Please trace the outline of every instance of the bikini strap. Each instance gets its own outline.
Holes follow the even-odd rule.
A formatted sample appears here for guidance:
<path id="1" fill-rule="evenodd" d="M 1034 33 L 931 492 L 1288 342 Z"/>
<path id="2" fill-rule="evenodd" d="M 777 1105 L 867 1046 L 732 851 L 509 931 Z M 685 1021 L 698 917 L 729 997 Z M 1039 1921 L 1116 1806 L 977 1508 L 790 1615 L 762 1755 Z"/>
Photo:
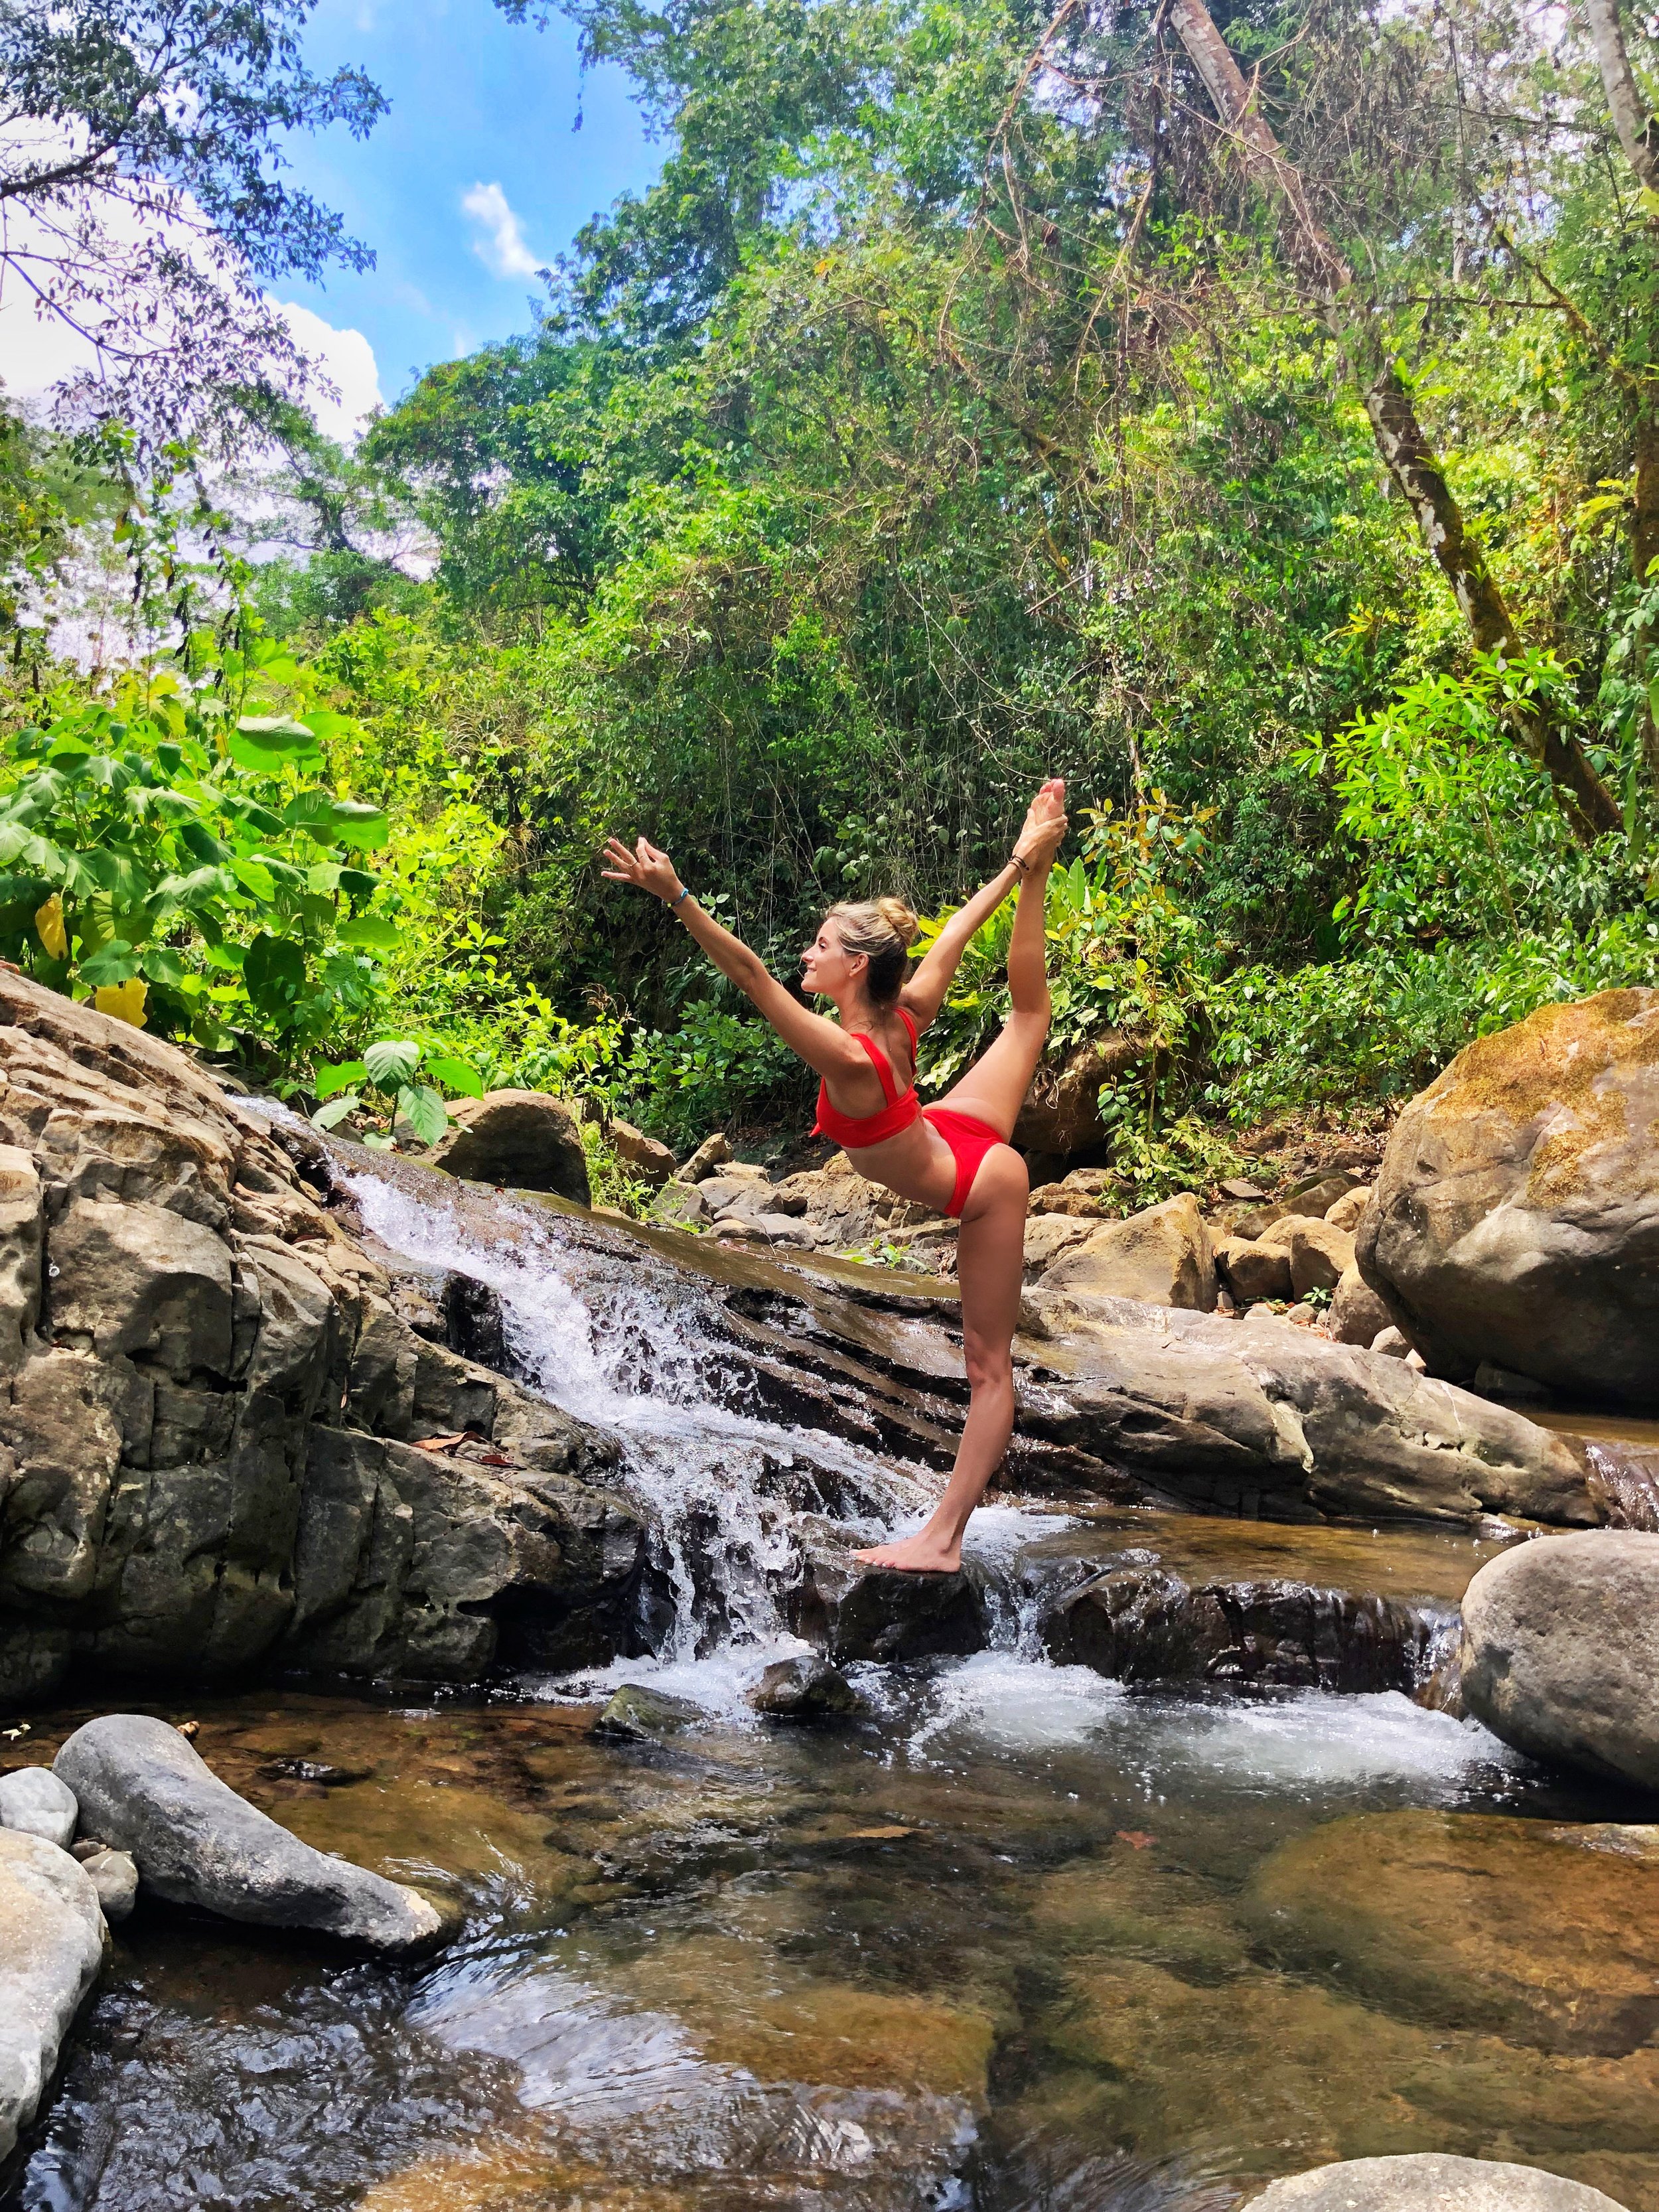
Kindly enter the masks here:
<path id="1" fill-rule="evenodd" d="M 890 1061 L 879 1045 L 865 1032 L 851 1032 L 864 1048 L 880 1081 L 885 1103 L 890 1108 L 897 1103 L 900 1095 Z"/>

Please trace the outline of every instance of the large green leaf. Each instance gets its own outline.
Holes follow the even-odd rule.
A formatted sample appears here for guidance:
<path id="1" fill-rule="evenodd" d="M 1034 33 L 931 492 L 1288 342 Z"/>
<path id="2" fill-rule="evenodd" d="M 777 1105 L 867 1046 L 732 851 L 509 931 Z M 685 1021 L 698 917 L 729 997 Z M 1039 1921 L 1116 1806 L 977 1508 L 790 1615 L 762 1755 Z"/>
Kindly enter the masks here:
<path id="1" fill-rule="evenodd" d="M 284 762 L 316 757 L 319 750 L 316 738 L 309 726 L 289 717 L 243 717 L 228 739 L 228 750 L 236 764 L 257 772 L 272 773 Z"/>
<path id="2" fill-rule="evenodd" d="M 349 1090 L 319 1105 L 310 1117 L 313 1125 L 325 1130 L 331 1128 L 360 1107 L 362 1102 L 356 1091 Z"/>
<path id="3" fill-rule="evenodd" d="M 335 1064 L 321 1061 L 315 1063 L 312 1091 L 319 1102 L 328 1099 L 342 1090 L 356 1085 L 365 1079 L 368 1069 L 362 1060 Z"/>
<path id="4" fill-rule="evenodd" d="M 448 1091 L 475 1098 L 483 1097 L 483 1080 L 477 1071 L 466 1060 L 451 1057 L 427 1061 L 426 1072 L 432 1082 Z"/>
<path id="5" fill-rule="evenodd" d="M 378 1087 L 386 1088 L 407 1083 L 420 1063 L 422 1048 L 416 1042 L 405 1040 L 383 1040 L 370 1045 L 365 1052 L 364 1060 L 368 1079 Z"/>
<path id="6" fill-rule="evenodd" d="M 284 1012 L 304 988 L 306 978 L 304 957 L 299 947 L 290 941 L 260 932 L 249 944 L 243 968 L 243 983 L 252 1003 L 263 1012 L 272 1014 Z"/>
<path id="7" fill-rule="evenodd" d="M 423 1144 L 435 1145 L 444 1134 L 449 1124 L 448 1112 L 440 1094 L 428 1085 L 412 1086 L 404 1085 L 397 1092 L 397 1111 Z"/>
<path id="8" fill-rule="evenodd" d="M 337 940 L 342 946 L 380 951 L 389 951 L 396 949 L 401 939 L 402 933 L 398 923 L 384 915 L 368 915 L 354 917 L 341 924 L 337 931 Z"/>
<path id="9" fill-rule="evenodd" d="M 94 986 L 116 985 L 127 981 L 139 973 L 140 961 L 132 946 L 120 939 L 113 939 L 97 951 L 81 962 L 79 973 L 84 981 Z"/>

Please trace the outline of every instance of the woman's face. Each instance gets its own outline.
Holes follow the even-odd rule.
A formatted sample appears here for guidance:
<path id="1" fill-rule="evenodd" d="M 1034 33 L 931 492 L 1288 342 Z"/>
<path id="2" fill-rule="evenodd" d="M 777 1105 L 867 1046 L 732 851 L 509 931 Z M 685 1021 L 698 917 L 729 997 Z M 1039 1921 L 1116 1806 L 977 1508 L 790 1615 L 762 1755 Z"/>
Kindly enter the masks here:
<path id="1" fill-rule="evenodd" d="M 821 926 L 815 940 L 802 954 L 803 987 L 807 994 L 836 997 L 852 986 L 868 964 L 865 955 L 849 956 L 842 943 L 837 928 L 827 919 Z"/>

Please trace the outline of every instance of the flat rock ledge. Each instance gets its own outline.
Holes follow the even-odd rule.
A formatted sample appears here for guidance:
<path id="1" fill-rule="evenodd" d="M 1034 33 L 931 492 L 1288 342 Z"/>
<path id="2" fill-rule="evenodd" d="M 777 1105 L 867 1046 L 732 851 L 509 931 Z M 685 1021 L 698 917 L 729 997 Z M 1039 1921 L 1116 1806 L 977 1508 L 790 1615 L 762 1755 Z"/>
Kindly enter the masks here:
<path id="1" fill-rule="evenodd" d="M 57 2066 L 63 2041 L 101 1967 L 107 1936 L 97 1893 L 78 1862 L 55 1844 L 30 1832 L 0 1829 L 0 2160 L 11 2154 L 21 2130 L 32 2121 Z"/>
<path id="2" fill-rule="evenodd" d="M 437 1946 L 447 1926 L 437 1908 L 420 1893 L 312 1848 L 240 1796 L 216 1776 L 178 1730 L 149 1716 L 116 1713 L 88 1723 L 67 1739 L 53 1767 L 76 1794 L 87 1829 L 131 1856 L 145 1888 L 172 1902 L 204 1908 L 233 1921 L 323 1932 L 386 1955 L 416 1955 Z"/>
<path id="3" fill-rule="evenodd" d="M 1417 2154 L 1345 2161 L 1276 2181 L 1249 2203 L 1249 2212 L 1626 2212 L 1624 2208 L 1596 2189 L 1533 2167 L 1435 2154 Z"/>

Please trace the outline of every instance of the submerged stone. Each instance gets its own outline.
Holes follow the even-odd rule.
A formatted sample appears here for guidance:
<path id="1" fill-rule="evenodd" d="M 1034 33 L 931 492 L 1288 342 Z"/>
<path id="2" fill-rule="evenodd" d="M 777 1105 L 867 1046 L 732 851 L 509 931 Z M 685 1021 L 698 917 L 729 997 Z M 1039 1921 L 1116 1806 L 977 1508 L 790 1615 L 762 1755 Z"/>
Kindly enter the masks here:
<path id="1" fill-rule="evenodd" d="M 1549 2051 L 1620 2057 L 1642 2050 L 1659 2031 L 1659 1828 L 1601 1824 L 1571 1826 L 1492 1815 L 1413 1810 L 1363 1814 L 1325 1824 L 1282 1845 L 1254 1871 L 1241 1898 L 1240 1911 L 1261 1943 L 1288 1966 L 1339 1979 L 1342 1988 L 1400 2018 L 1486 2032 Z"/>
<path id="2" fill-rule="evenodd" d="M 1598 2190 L 1535 2167 L 1428 2153 L 1344 2161 L 1274 2182 L 1253 2202 L 1253 2212 L 1623 2212 L 1623 2209 Z"/>
<path id="3" fill-rule="evenodd" d="M 595 1736 L 624 1741 L 657 1741 L 679 1734 L 704 1717 L 701 1709 L 691 1702 L 636 1684 L 624 1684 L 615 1692 L 592 1725 Z"/>
<path id="4" fill-rule="evenodd" d="M 865 1710 L 864 1702 L 839 1668 L 817 1657 L 793 1657 L 769 1664 L 758 1683 L 749 1692 L 747 1701 L 756 1711 L 772 1720 L 805 1723 L 851 1717 Z"/>

